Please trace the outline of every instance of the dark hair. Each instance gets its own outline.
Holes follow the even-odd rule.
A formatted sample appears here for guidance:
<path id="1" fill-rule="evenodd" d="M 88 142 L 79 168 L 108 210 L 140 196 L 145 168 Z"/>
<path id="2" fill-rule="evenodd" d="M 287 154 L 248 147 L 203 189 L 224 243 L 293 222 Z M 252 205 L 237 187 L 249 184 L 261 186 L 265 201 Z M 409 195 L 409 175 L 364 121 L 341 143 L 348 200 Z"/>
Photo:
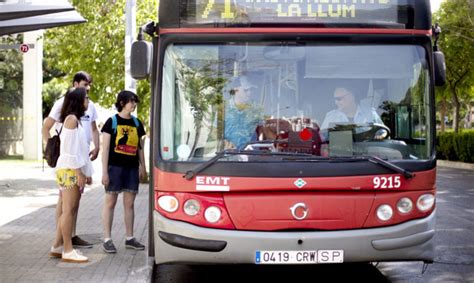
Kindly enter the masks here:
<path id="1" fill-rule="evenodd" d="M 122 90 L 122 91 L 118 93 L 116 101 L 115 106 L 118 112 L 121 112 L 124 106 L 129 102 L 133 100 L 134 101 L 137 103 L 139 103 L 139 99 L 137 95 L 133 92 L 126 90 Z"/>
<path id="2" fill-rule="evenodd" d="M 85 81 L 89 83 L 92 83 L 92 78 L 87 72 L 83 71 L 80 71 L 76 73 L 73 78 L 73 85 L 74 83 L 75 82 L 80 83 L 81 81 Z"/>
<path id="3" fill-rule="evenodd" d="M 86 98 L 87 92 L 85 88 L 81 87 L 77 88 L 70 88 L 65 95 L 59 121 L 63 123 L 65 119 L 68 115 L 72 114 L 76 116 L 78 120 L 83 116 L 86 110 L 84 106 L 84 102 Z"/>

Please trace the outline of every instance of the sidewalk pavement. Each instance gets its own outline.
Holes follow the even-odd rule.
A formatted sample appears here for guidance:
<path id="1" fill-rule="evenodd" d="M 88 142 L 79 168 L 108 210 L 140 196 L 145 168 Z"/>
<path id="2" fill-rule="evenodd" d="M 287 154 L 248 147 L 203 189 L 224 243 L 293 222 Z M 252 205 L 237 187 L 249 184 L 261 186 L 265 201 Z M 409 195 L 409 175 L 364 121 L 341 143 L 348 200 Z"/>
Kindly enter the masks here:
<path id="1" fill-rule="evenodd" d="M 81 201 L 77 227 L 77 234 L 94 244 L 93 249 L 82 249 L 83 253 L 89 257 L 90 262 L 83 264 L 62 263 L 61 260 L 49 258 L 48 254 L 54 238 L 55 224 L 55 207 L 57 200 L 58 192 L 51 169 L 46 166 L 43 171 L 42 162 L 14 161 L 0 161 L 0 282 L 64 282 L 68 281 L 83 282 L 151 282 L 152 264 L 146 251 L 127 250 L 124 246 L 124 238 L 123 209 L 120 197 L 116 207 L 112 235 L 118 250 L 117 254 L 110 255 L 103 252 L 101 248 L 102 230 L 101 212 L 104 194 L 100 181 L 100 161 L 93 162 L 96 173 L 93 177 L 94 181 L 93 186 L 87 187 Z M 142 184 L 135 203 L 135 237 L 144 244 L 148 245 L 148 186 Z M 451 162 L 438 161 L 438 165 L 456 168 Z"/>
<path id="2" fill-rule="evenodd" d="M 467 163 L 455 161 L 441 160 L 437 160 L 437 166 L 446 167 L 455 169 L 474 170 L 474 163 Z"/>
<path id="3" fill-rule="evenodd" d="M 80 205 L 77 227 L 77 234 L 82 238 L 94 244 L 92 249 L 82 249 L 83 254 L 89 257 L 89 262 L 82 264 L 64 263 L 57 259 L 49 258 L 49 250 L 54 240 L 55 228 L 55 207 L 57 200 L 58 192 L 51 169 L 47 168 L 43 171 L 41 162 L 11 161 L 0 161 L 0 282 L 150 282 L 152 274 L 152 266 L 148 256 L 147 249 L 140 251 L 125 249 L 125 229 L 123 221 L 123 215 L 122 196 L 118 200 L 115 213 L 112 235 L 115 244 L 118 250 L 117 254 L 107 254 L 101 249 L 102 231 L 101 213 L 103 204 L 104 191 L 100 183 L 100 174 L 94 174 L 94 184 L 87 188 L 82 197 Z M 148 246 L 148 185 L 142 183 L 135 202 L 135 219 L 134 232 L 136 239 Z"/>

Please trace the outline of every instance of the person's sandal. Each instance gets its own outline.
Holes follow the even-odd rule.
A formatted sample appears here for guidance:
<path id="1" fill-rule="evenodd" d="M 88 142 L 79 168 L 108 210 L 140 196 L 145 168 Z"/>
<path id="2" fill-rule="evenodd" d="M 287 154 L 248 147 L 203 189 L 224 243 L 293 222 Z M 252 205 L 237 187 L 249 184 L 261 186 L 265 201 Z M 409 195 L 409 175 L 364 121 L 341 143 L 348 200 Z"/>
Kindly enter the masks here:
<path id="1" fill-rule="evenodd" d="M 88 258 L 76 250 L 74 248 L 71 252 L 65 253 L 63 250 L 62 256 L 62 260 L 63 262 L 76 263 L 81 263 L 88 262 Z"/>

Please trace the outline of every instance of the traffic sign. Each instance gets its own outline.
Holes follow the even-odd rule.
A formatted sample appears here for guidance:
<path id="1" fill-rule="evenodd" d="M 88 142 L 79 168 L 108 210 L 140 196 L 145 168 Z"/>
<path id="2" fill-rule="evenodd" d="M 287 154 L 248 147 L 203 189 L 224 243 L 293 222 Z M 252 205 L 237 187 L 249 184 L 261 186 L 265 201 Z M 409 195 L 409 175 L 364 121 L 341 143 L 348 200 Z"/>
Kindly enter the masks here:
<path id="1" fill-rule="evenodd" d="M 29 51 L 29 47 L 28 44 L 21 44 L 19 48 L 22 53 L 27 53 Z"/>

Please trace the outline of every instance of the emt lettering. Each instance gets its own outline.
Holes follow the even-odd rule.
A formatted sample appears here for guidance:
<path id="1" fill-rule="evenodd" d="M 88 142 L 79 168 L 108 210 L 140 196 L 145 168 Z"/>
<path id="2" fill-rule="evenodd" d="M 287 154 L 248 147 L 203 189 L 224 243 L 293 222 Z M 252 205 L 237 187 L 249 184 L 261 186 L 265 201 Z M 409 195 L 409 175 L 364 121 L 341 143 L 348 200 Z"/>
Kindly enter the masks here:
<path id="1" fill-rule="evenodd" d="M 222 185 L 227 186 L 230 179 L 230 177 L 211 177 L 203 176 L 200 176 L 196 177 L 196 184 L 201 185 Z"/>

